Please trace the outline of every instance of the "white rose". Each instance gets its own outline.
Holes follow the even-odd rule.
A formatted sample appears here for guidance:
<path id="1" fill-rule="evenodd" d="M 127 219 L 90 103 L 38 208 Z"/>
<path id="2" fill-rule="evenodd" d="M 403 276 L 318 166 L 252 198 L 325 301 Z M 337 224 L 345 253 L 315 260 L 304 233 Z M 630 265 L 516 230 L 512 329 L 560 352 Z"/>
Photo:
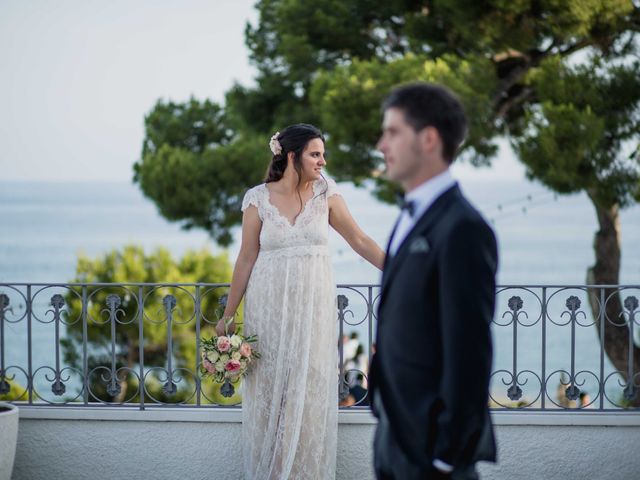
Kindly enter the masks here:
<path id="1" fill-rule="evenodd" d="M 231 359 L 239 361 L 241 359 L 241 355 L 240 352 L 236 351 L 231 354 Z"/>
<path id="2" fill-rule="evenodd" d="M 216 363 L 218 360 L 220 356 L 218 352 L 214 351 L 208 351 L 206 355 L 207 360 L 212 363 Z"/>
<path id="3" fill-rule="evenodd" d="M 234 335 L 231 336 L 230 340 L 232 348 L 239 348 L 242 343 L 242 340 L 240 336 L 234 334 Z"/>
<path id="4" fill-rule="evenodd" d="M 230 357 L 228 354 L 222 354 L 219 359 L 219 360 L 225 364 L 229 361 Z"/>

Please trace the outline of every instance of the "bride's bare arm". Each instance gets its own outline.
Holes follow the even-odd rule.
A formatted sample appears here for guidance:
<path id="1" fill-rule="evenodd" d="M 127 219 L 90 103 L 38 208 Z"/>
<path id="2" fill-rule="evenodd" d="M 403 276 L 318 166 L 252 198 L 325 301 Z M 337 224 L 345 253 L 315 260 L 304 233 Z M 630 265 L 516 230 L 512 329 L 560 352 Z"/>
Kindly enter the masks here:
<path id="1" fill-rule="evenodd" d="M 353 249 L 357 253 L 366 260 L 376 267 L 382 270 L 385 258 L 385 254 L 375 241 L 363 232 L 352 217 L 343 198 L 339 195 L 334 195 L 329 198 L 329 223 L 347 242 Z"/>
<path id="2" fill-rule="evenodd" d="M 262 224 L 256 206 L 250 206 L 244 211 L 242 223 L 242 237 L 240 250 L 234 267 L 231 284 L 228 295 L 226 307 L 223 314 L 223 319 L 234 316 L 245 292 L 251 272 L 257 258 L 259 250 L 259 237 Z M 219 330 L 221 319 L 216 329 Z"/>

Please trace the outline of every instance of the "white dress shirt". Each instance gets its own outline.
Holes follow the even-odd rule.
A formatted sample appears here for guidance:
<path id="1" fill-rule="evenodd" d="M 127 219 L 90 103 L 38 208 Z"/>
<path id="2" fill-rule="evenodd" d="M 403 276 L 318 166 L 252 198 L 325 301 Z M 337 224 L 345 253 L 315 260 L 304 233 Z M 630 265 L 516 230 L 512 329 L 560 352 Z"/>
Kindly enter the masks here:
<path id="1" fill-rule="evenodd" d="M 457 183 L 450 173 L 449 168 L 443 172 L 433 177 L 405 195 L 405 201 L 414 203 L 414 211 L 412 216 L 406 209 L 402 211 L 398 220 L 397 226 L 390 245 L 389 252 L 392 256 L 396 254 L 400 246 L 417 222 L 427 210 L 435 201 L 439 197 L 447 190 Z"/>

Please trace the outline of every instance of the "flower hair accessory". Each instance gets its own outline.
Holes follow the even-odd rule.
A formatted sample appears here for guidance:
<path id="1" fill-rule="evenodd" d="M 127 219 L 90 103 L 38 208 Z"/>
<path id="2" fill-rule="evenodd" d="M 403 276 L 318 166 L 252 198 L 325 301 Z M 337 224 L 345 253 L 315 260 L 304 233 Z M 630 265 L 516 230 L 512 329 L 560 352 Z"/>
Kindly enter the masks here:
<path id="1" fill-rule="evenodd" d="M 277 137 L 279 136 L 280 132 L 276 132 L 271 138 L 269 144 L 270 149 L 274 155 L 279 155 L 282 151 L 282 147 Z"/>

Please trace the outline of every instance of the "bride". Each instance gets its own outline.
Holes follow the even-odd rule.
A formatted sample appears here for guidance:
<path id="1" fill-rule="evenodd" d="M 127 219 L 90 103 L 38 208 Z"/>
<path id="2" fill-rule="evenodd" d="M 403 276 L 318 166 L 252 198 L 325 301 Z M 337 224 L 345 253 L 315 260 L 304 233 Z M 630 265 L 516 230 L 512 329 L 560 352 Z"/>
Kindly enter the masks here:
<path id="1" fill-rule="evenodd" d="M 260 336 L 258 348 L 262 356 L 243 384 L 243 427 L 244 473 L 247 480 L 270 479 L 322 480 L 335 478 L 337 435 L 338 383 L 336 294 L 328 246 L 328 226 L 333 227 L 358 254 L 382 270 L 385 252 L 356 225 L 333 180 L 323 178 L 322 169 L 326 163 L 324 156 L 324 139 L 320 130 L 309 124 L 295 124 L 272 136 L 270 147 L 273 154 L 264 183 L 247 190 L 242 205 L 243 215 L 241 248 L 235 265 L 226 308 L 217 328 L 222 330 L 224 321 L 234 316 L 244 294 L 244 332 Z"/>

